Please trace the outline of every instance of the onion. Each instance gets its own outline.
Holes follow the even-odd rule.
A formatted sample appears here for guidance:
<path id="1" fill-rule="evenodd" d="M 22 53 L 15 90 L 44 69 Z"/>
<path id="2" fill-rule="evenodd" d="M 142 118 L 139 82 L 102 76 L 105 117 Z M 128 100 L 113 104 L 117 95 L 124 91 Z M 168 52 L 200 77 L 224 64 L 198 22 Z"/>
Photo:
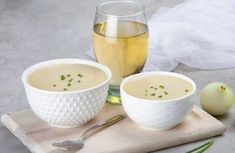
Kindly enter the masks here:
<path id="1" fill-rule="evenodd" d="M 215 116 L 220 115 L 222 115 L 228 112 L 231 108 L 233 104 L 234 100 L 234 95 L 232 91 L 226 84 L 219 82 L 213 82 L 215 83 L 208 84 L 202 91 L 200 97 L 200 101 L 202 108 L 210 114 Z"/>

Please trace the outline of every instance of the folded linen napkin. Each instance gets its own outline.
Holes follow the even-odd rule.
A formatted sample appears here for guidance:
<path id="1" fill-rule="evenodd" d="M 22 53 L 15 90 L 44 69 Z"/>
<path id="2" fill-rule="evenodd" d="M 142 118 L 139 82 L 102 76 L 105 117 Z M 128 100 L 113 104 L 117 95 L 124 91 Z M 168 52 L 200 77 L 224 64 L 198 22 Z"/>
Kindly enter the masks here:
<path id="1" fill-rule="evenodd" d="M 148 58 L 145 66 L 144 71 L 160 70 L 169 71 L 173 70 L 177 66 L 179 62 L 189 66 L 205 69 L 214 69 L 235 67 L 235 0 L 185 0 L 185 2 L 173 8 L 161 8 L 151 17 L 148 23 L 150 36 L 150 45 Z"/>

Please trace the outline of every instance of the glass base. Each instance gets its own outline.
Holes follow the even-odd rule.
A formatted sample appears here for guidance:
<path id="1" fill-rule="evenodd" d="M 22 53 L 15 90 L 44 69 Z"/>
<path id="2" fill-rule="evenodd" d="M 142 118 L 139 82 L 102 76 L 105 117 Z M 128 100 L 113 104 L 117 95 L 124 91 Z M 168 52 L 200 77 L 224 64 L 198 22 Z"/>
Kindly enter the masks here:
<path id="1" fill-rule="evenodd" d="M 109 88 L 108 95 L 106 101 L 111 104 L 113 104 L 120 105 L 121 103 L 120 90 L 118 89 L 113 89 Z"/>

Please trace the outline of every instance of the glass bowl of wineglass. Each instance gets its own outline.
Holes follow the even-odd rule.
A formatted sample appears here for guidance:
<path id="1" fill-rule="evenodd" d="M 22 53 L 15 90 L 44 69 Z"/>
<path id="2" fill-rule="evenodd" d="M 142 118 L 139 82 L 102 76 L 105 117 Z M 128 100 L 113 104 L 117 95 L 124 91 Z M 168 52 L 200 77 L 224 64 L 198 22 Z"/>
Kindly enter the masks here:
<path id="1" fill-rule="evenodd" d="M 96 60 L 100 63 L 105 65 L 109 67 L 112 73 L 112 76 L 109 88 L 109 93 L 107 99 L 107 101 L 113 104 L 121 104 L 120 95 L 120 85 L 123 79 L 128 76 L 141 72 L 145 64 L 147 58 L 149 38 L 147 22 L 144 11 L 144 6 L 138 2 L 123 0 L 125 1 L 112 1 L 104 2 L 98 5 L 96 11 L 94 22 L 93 31 L 93 49 L 95 54 Z"/>

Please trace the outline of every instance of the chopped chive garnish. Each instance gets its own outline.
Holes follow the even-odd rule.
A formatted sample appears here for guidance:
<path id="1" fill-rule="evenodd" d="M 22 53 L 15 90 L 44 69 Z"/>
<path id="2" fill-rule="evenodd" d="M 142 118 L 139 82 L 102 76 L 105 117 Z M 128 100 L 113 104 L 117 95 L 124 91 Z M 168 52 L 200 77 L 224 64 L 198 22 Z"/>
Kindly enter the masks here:
<path id="1" fill-rule="evenodd" d="M 67 77 L 70 77 L 72 75 L 68 74 L 67 73 Z"/>
<path id="2" fill-rule="evenodd" d="M 78 77 L 83 77 L 83 75 L 82 74 L 78 74 Z"/>
<path id="3" fill-rule="evenodd" d="M 155 90 L 157 90 L 156 86 L 154 89 Z"/>
<path id="4" fill-rule="evenodd" d="M 149 88 L 153 89 L 155 87 L 152 86 Z"/>
<path id="5" fill-rule="evenodd" d="M 53 84 L 53 87 L 56 87 L 56 84 Z"/>
<path id="6" fill-rule="evenodd" d="M 188 92 L 190 90 L 186 89 L 185 88 L 185 92 Z"/>
<path id="7" fill-rule="evenodd" d="M 80 83 L 82 81 L 79 80 L 76 82 Z"/>
<path id="8" fill-rule="evenodd" d="M 221 90 L 225 90 L 224 91 L 227 89 L 223 86 L 221 86 Z"/>
<path id="9" fill-rule="evenodd" d="M 68 80 L 68 82 L 72 82 L 73 78 L 72 78 Z"/>
<path id="10" fill-rule="evenodd" d="M 63 88 L 64 91 L 68 90 L 66 89 L 68 88 Z"/>
<path id="11" fill-rule="evenodd" d="M 71 83 L 68 83 L 67 86 L 71 86 Z"/>
<path id="12" fill-rule="evenodd" d="M 164 91 L 165 95 L 168 95 L 168 92 Z"/>
<path id="13" fill-rule="evenodd" d="M 155 93 L 152 93 L 149 95 L 154 96 L 155 96 Z"/>
<path id="14" fill-rule="evenodd" d="M 158 98 L 162 98 L 162 95 L 159 95 Z"/>
<path id="15" fill-rule="evenodd" d="M 162 89 L 164 89 L 164 86 L 162 85 L 158 86 Z"/>
<path id="16" fill-rule="evenodd" d="M 61 80 L 65 80 L 65 76 L 63 75 L 60 76 Z"/>

